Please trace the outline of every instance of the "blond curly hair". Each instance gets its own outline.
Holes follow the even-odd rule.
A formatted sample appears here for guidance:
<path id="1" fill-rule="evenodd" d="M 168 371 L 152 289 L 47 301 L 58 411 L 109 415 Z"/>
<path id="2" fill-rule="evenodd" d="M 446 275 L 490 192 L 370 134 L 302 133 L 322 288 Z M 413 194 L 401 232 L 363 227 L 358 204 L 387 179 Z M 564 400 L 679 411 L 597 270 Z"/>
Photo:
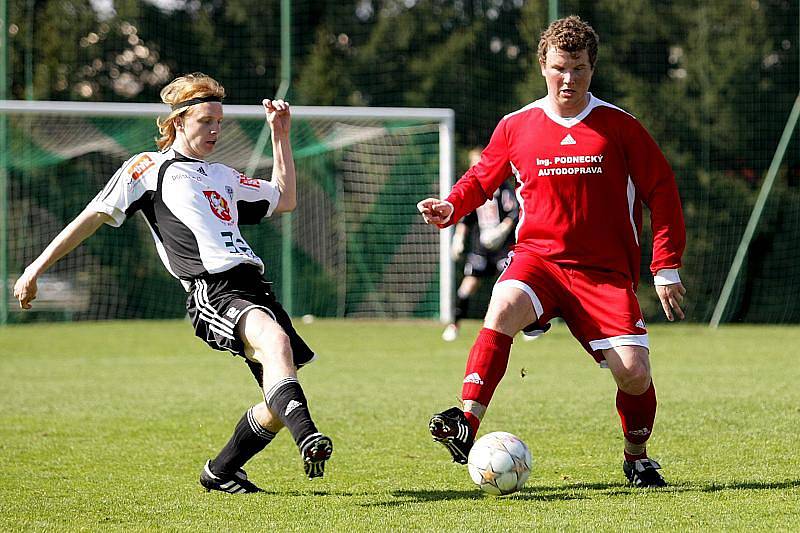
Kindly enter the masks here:
<path id="1" fill-rule="evenodd" d="M 173 106 L 194 98 L 218 97 L 220 100 L 225 97 L 225 88 L 211 76 L 197 72 L 176 78 L 162 89 L 160 96 L 163 103 Z M 174 109 L 164 120 L 158 117 L 156 122 L 160 136 L 155 140 L 160 151 L 172 145 L 175 140 L 176 134 L 175 119 L 190 110 L 191 106 Z"/>

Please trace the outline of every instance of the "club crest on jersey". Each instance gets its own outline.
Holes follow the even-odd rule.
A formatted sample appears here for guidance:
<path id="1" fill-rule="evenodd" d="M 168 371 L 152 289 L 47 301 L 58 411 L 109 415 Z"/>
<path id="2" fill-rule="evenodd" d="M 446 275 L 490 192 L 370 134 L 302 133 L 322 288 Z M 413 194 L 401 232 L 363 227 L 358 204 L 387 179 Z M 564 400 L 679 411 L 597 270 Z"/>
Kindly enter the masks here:
<path id="1" fill-rule="evenodd" d="M 132 163 L 128 168 L 129 179 L 128 183 L 132 186 L 144 175 L 146 171 L 155 165 L 155 163 L 147 154 L 143 154 Z"/>
<path id="2" fill-rule="evenodd" d="M 260 189 L 260 180 L 254 178 L 250 178 L 244 174 L 239 174 L 239 179 L 240 185 L 246 187 L 256 189 Z"/>
<path id="3" fill-rule="evenodd" d="M 202 191 L 209 203 L 211 209 L 215 216 L 225 222 L 232 222 L 232 218 L 228 201 L 217 192 L 212 190 L 210 191 Z"/>

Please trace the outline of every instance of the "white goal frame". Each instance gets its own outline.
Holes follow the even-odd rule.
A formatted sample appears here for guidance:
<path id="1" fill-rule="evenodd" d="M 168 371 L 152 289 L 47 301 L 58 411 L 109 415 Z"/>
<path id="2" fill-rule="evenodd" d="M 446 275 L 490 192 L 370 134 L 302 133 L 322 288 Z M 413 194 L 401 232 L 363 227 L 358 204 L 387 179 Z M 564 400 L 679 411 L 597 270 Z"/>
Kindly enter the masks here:
<path id="1" fill-rule="evenodd" d="M 324 106 L 292 106 L 292 113 L 296 118 L 317 119 L 375 119 L 422 120 L 439 124 L 439 194 L 442 199 L 449 193 L 454 181 L 455 153 L 455 138 L 454 134 L 455 114 L 452 109 L 438 108 L 364 107 Z M 112 116 L 155 116 L 169 114 L 169 108 L 163 104 L 131 103 L 35 101 L 0 100 L 0 114 L 38 114 Z M 439 249 L 440 280 L 439 301 L 439 318 L 442 323 L 451 323 L 454 318 L 455 268 L 449 251 L 452 234 L 452 226 L 440 232 Z M 263 108 L 259 105 L 233 105 L 226 104 L 224 108 L 226 116 L 233 118 L 263 118 Z M 5 285 L 7 276 L 2 277 L 0 285 Z M 0 186 L 7 187 L 5 180 L 0 180 Z M 2 286 L 3 292 L 8 293 L 8 287 Z M 5 169 L 0 169 L 5 174 Z"/>

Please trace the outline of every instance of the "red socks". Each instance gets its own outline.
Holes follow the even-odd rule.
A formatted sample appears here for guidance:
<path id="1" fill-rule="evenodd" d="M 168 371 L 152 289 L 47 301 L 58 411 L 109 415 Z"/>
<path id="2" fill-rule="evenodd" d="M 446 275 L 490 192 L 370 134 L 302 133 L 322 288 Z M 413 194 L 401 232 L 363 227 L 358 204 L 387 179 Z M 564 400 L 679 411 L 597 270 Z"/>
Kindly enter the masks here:
<path id="1" fill-rule="evenodd" d="M 487 328 L 481 329 L 468 357 L 462 391 L 462 400 L 470 400 L 488 406 L 496 388 L 506 371 L 513 338 L 507 335 Z M 480 421 L 473 415 L 466 413 L 467 418 L 475 433 Z"/>
<path id="2" fill-rule="evenodd" d="M 625 440 L 641 448 L 641 453 L 632 454 L 625 450 L 626 460 L 631 461 L 647 457 L 644 445 L 649 438 L 653 428 L 657 403 L 655 389 L 651 381 L 650 387 L 641 395 L 630 395 L 618 389 L 616 400 L 616 405 L 621 421 Z"/>
<path id="3" fill-rule="evenodd" d="M 473 436 L 477 435 L 477 433 L 481 420 L 471 412 L 464 412 L 465 417 L 471 428 Z"/>

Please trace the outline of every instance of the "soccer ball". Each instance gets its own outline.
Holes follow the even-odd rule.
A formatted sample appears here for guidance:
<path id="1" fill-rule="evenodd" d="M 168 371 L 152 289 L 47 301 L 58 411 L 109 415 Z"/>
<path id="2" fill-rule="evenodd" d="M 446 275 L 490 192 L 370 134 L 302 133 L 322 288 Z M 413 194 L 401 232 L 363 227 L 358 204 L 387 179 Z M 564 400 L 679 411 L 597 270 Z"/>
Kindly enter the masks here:
<path id="1" fill-rule="evenodd" d="M 468 471 L 474 483 L 484 492 L 494 495 L 504 495 L 513 493 L 520 490 L 529 477 L 532 459 L 529 449 L 523 441 L 514 435 L 506 432 L 493 432 L 485 435 L 475 442 L 468 456 Z"/>

